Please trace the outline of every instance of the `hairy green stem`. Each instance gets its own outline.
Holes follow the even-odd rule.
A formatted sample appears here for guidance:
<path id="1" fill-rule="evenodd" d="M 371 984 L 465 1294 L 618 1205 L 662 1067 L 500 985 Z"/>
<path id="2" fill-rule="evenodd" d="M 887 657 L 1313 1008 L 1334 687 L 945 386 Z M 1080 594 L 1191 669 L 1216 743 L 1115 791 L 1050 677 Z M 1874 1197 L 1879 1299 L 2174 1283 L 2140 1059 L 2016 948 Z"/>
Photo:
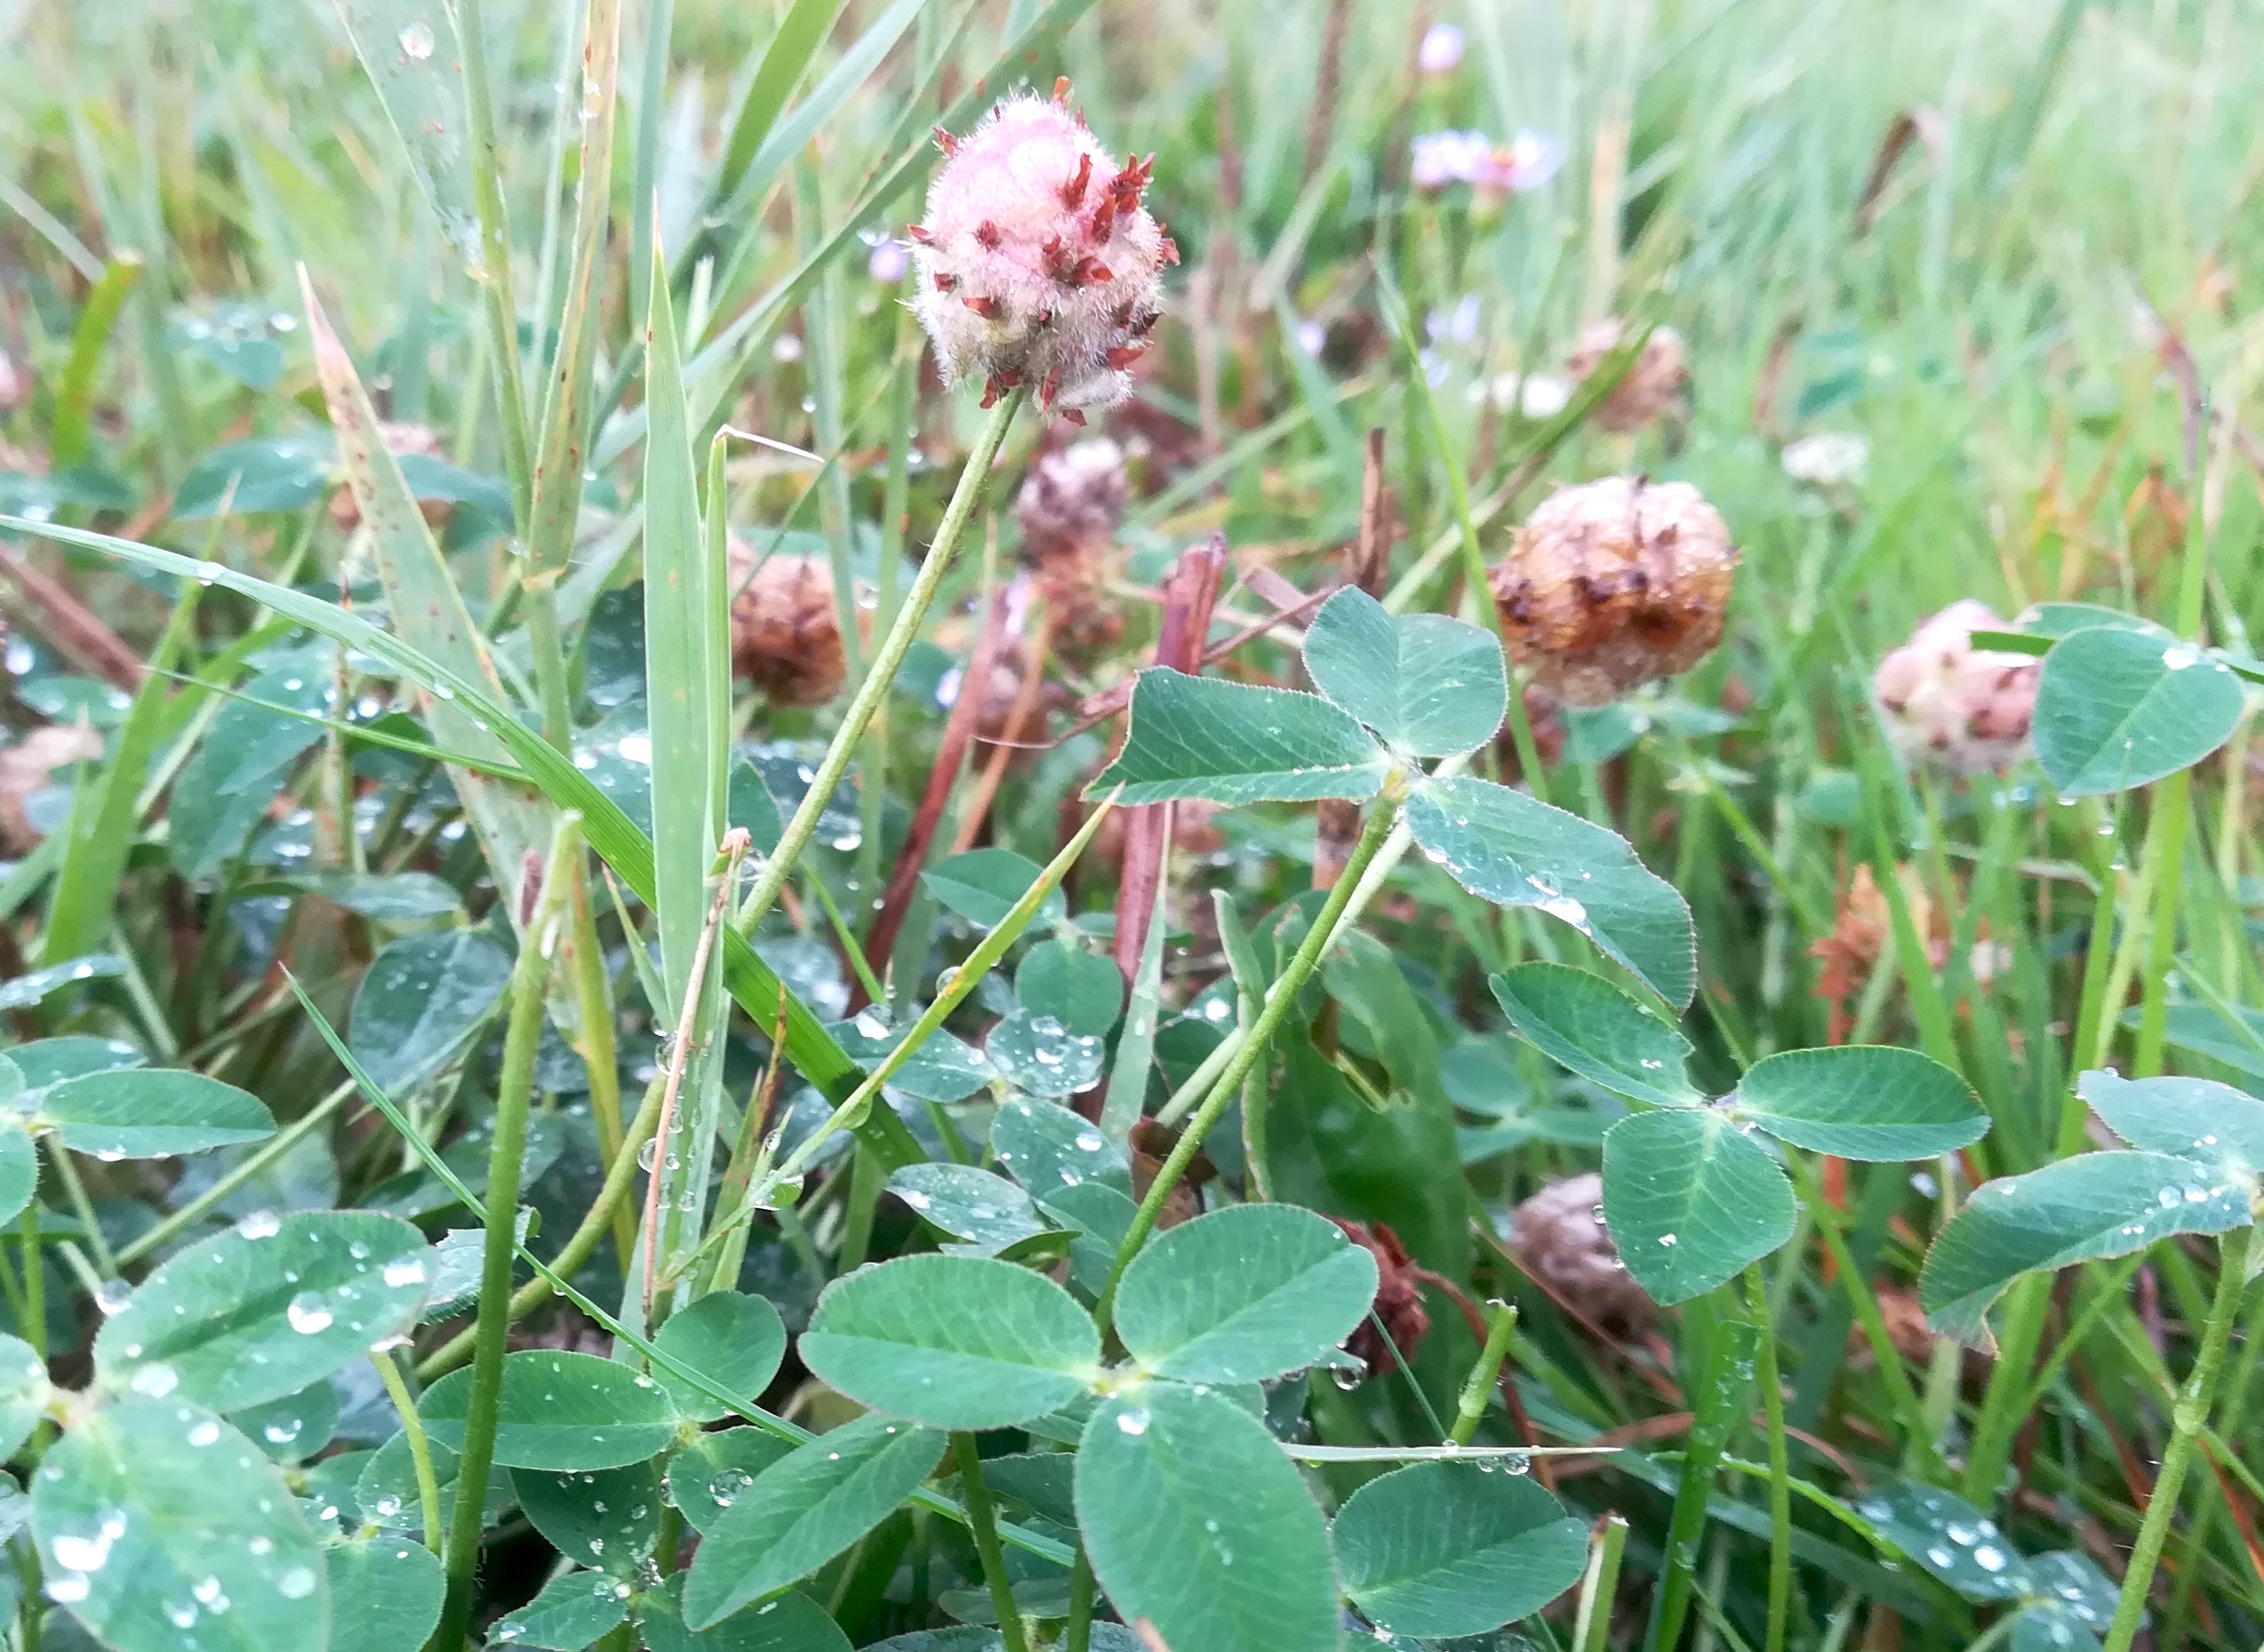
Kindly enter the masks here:
<path id="1" fill-rule="evenodd" d="M 609 1188 L 627 1150 L 611 986 L 597 931 L 595 905 L 591 898 L 586 862 L 576 861 L 568 893 L 570 933 L 566 938 L 568 968 L 571 971 L 580 1029 L 579 1050 L 589 1077 L 591 1110 Z M 618 1203 L 611 1216 L 619 1261 L 625 1276 L 635 1243 L 635 1224 L 625 1203 Z"/>
<path id="2" fill-rule="evenodd" d="M 2199 1437 L 2206 1423 L 2217 1383 L 2244 1292 L 2252 1231 L 2242 1227 L 2224 1235 L 2219 1245 L 2219 1274 L 2195 1364 L 2173 1408 L 2173 1428 L 2129 1562 L 2116 1608 L 2105 1639 L 2104 1652 L 2129 1652 L 2145 1608 L 2152 1584 Z"/>
<path id="3" fill-rule="evenodd" d="M 404 1441 L 411 1458 L 418 1494 L 425 1546 L 436 1554 L 442 1552 L 443 1534 L 439 1485 L 427 1437 L 417 1405 L 395 1352 L 388 1350 L 369 1355 L 401 1421 Z"/>
<path id="4" fill-rule="evenodd" d="M 1775 1328 L 1768 1292 L 1757 1263 L 1744 1270 L 1749 1307 L 1760 1334 L 1757 1378 L 1761 1392 L 1767 1428 L 1769 1471 L 1770 1550 L 1765 1652 L 1783 1652 L 1789 1619 L 1791 1580 L 1789 1466 L 1781 1386 L 1778 1372 Z"/>
<path id="5" fill-rule="evenodd" d="M 537 913 L 527 925 L 512 978 L 502 1067 L 497 1085 L 486 1196 L 482 1286 L 453 1517 L 446 1556 L 446 1595 L 439 1632 L 432 1644 L 447 1652 L 463 1643 L 472 1614 L 475 1577 L 481 1548 L 483 1506 L 492 1459 L 512 1306 L 512 1282 L 523 1156 L 559 916 L 570 864 L 581 854 L 580 816 L 569 812 L 558 823 Z"/>
<path id="6" fill-rule="evenodd" d="M 1114 1300 L 1125 1270 L 1151 1232 L 1166 1200 L 1182 1178 L 1208 1133 L 1239 1094 L 1243 1083 L 1293 1009 L 1304 986 L 1329 949 L 1366 871 L 1393 830 L 1404 785 L 1395 781 L 1377 801 L 1338 880 L 1304 940 L 1273 987 L 1255 1023 L 1199 1109 L 1180 1134 L 1139 1205 L 1117 1253 L 1093 1314 L 1105 1335 L 1111 1323 Z"/>
<path id="7" fill-rule="evenodd" d="M 1082 853 L 1114 806 L 1113 791 L 951 977 L 950 984 L 939 991 L 927 1009 L 858 1088 L 780 1163 L 765 1172 L 744 1200 L 727 1216 L 721 1212 L 696 1251 L 678 1263 L 672 1278 L 715 1248 L 761 1209 L 773 1207 L 779 1188 L 801 1177 L 827 1139 L 841 1129 L 856 1127 L 890 1079 L 976 988 L 1012 945 Z"/>
<path id="8" fill-rule="evenodd" d="M 570 1277 L 593 1253 L 618 1217 L 629 1209 L 629 1195 L 639 1170 L 637 1154 L 657 1128 L 662 1107 L 663 1081 L 658 1075 L 649 1087 L 640 1111 L 625 1133 L 621 1150 L 614 1156 L 601 1190 L 573 1234 L 551 1263 L 555 1272 Z M 474 1351 L 477 1327 L 461 1333 L 419 1364 L 417 1375 L 427 1383 L 457 1365 Z M 540 1273 L 512 1295 L 508 1318 L 514 1322 L 555 1294 L 548 1280 Z M 621 1251 L 625 1269 L 634 1247 L 633 1231 L 630 1246 Z"/>
<path id="9" fill-rule="evenodd" d="M 25 1339 L 31 1343 L 43 1364 L 47 1357 L 48 1343 L 45 1297 L 44 1254 L 40 1221 L 42 1208 L 36 1198 L 28 1201 L 18 1220 L 27 1314 L 22 1326 Z"/>
<path id="10" fill-rule="evenodd" d="M 1456 1445 L 1468 1445 L 1475 1437 L 1499 1377 L 1517 1322 L 1517 1311 L 1513 1305 L 1498 1300 L 1487 1304 L 1488 1330 L 1483 1348 L 1459 1396 L 1456 1419 L 1447 1438 Z"/>
<path id="11" fill-rule="evenodd" d="M 1070 1583 L 1070 1617 L 1063 1639 L 1063 1652 L 1090 1652 L 1092 1626 L 1097 1589 L 1089 1555 L 1080 1545 L 1072 1568 Z"/>
<path id="12" fill-rule="evenodd" d="M 1027 1641 L 1005 1569 L 993 1507 L 983 1476 L 977 1438 L 973 1432 L 955 1431 L 952 1437 L 961 1482 L 961 1500 L 997 1615 L 1005 1652 L 1028 1652 Z"/>
<path id="13" fill-rule="evenodd" d="M 2241 1345 L 2231 1372 L 2217 1424 L 2209 1432 L 2222 1458 L 2239 1474 L 2239 1453 L 2217 1438 L 2239 1440 L 2257 1372 L 2260 1353 L 2264 1353 L 2264 1326 L 2253 1308 L 2242 1330 Z M 2159 1632 L 2159 1646 L 2174 1648 L 2184 1645 L 2184 1627 L 2206 1567 L 2196 1564 L 2180 1568 L 2165 1627 Z M 2215 1498 L 2202 1503 L 2184 1537 L 2189 1553 L 2205 1555 L 2217 1518 L 2225 1503 Z M 2121 1277 L 2102 1294 L 2120 1297 Z M 2243 1476 L 2253 1496 L 2257 1488 L 2253 1476 Z"/>
<path id="14" fill-rule="evenodd" d="M 71 1153 L 58 1137 L 48 1138 L 50 1159 L 63 1183 L 69 1203 L 85 1231 L 86 1239 L 103 1278 L 117 1277 L 120 1267 L 99 1224 L 90 1198 Z"/>
<path id="15" fill-rule="evenodd" d="M 983 496 L 990 467 L 1027 391 L 1018 388 L 999 399 L 971 449 L 928 554 L 816 772 L 804 797 L 766 862 L 734 923 L 742 934 L 751 934 L 772 906 L 806 847 L 918 634 L 960 542 Z"/>

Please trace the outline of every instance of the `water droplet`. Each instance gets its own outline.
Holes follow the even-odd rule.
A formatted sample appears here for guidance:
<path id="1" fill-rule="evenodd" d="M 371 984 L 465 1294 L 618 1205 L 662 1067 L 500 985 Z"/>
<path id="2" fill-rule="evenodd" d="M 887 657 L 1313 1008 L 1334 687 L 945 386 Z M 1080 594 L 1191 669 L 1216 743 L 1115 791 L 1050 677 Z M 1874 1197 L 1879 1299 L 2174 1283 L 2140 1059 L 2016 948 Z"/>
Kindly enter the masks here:
<path id="1" fill-rule="evenodd" d="M 388 1288 L 403 1289 L 424 1284 L 427 1278 L 426 1270 L 421 1257 L 411 1256 L 398 1259 L 387 1264 L 381 1275 L 384 1283 Z"/>
<path id="2" fill-rule="evenodd" d="M 105 1317 L 114 1314 L 125 1306 L 132 1292 L 132 1285 L 121 1279 L 112 1279 L 103 1283 L 94 1294 L 94 1305 Z"/>
<path id="3" fill-rule="evenodd" d="M 301 1334 L 314 1335 L 329 1328 L 333 1322 L 333 1315 L 320 1293 L 309 1291 L 301 1292 L 293 1298 L 287 1307 L 287 1317 L 294 1330 Z"/>
<path id="4" fill-rule="evenodd" d="M 91 1537 L 60 1535 L 54 1539 L 52 1551 L 56 1564 L 69 1571 L 88 1573 L 100 1570 L 106 1561 L 115 1534 L 101 1529 Z"/>
<path id="5" fill-rule="evenodd" d="M 132 1392 L 153 1398 L 162 1398 L 172 1393 L 178 1386 L 178 1374 L 173 1367 L 163 1362 L 154 1362 L 137 1370 L 128 1384 Z"/>
<path id="6" fill-rule="evenodd" d="M 314 1593 L 317 1580 L 312 1569 L 302 1566 L 287 1568 L 276 1581 L 277 1592 L 288 1599 L 303 1599 Z"/>
<path id="7" fill-rule="evenodd" d="M 255 1241 L 274 1237 L 279 1231 L 279 1218 L 273 1211 L 259 1210 L 248 1214 L 237 1223 L 235 1231 L 243 1239 Z"/>
<path id="8" fill-rule="evenodd" d="M 423 62 L 431 59 L 436 44 L 434 33 L 429 22 L 420 18 L 410 22 L 399 32 L 398 40 L 402 53 L 411 61 Z"/>
<path id="9" fill-rule="evenodd" d="M 205 1418 L 192 1423 L 186 1435 L 187 1443 L 192 1447 L 202 1448 L 210 1446 L 218 1441 L 221 1432 L 221 1425 L 215 1419 Z"/>
<path id="10" fill-rule="evenodd" d="M 1146 1432 L 1150 1425 L 1150 1415 L 1143 1410 L 1128 1410 L 1118 1413 L 1116 1425 L 1121 1432 L 1129 1437 L 1139 1437 Z"/>
<path id="11" fill-rule="evenodd" d="M 738 1496 L 753 1483 L 751 1475 L 742 1470 L 733 1468 L 722 1471 L 709 1483 L 709 1496 L 718 1508 L 729 1509 Z"/>

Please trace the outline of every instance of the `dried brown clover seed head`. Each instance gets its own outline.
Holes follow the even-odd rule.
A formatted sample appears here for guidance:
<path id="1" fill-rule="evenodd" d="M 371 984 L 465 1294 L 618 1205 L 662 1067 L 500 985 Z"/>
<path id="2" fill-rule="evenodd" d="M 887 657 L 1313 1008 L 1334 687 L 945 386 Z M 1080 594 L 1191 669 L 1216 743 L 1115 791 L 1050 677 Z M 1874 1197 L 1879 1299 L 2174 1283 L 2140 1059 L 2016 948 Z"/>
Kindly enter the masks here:
<path id="1" fill-rule="evenodd" d="M 1087 552 L 1057 555 L 1041 564 L 1034 577 L 1035 591 L 1044 605 L 1053 651 L 1081 668 L 1113 652 L 1124 637 L 1126 626 L 1123 614 L 1106 588 L 1110 559 L 1105 544 Z"/>
<path id="2" fill-rule="evenodd" d="M 1382 1223 L 1365 1224 L 1329 1217 L 1353 1241 L 1370 1252 L 1377 1265 L 1378 1286 L 1372 1305 L 1373 1318 L 1364 1319 L 1346 1342 L 1346 1350 L 1364 1363 L 1371 1374 L 1391 1369 L 1396 1363 L 1390 1349 L 1396 1347 L 1401 1359 L 1411 1359 L 1429 1328 L 1429 1318 L 1422 1302 L 1420 1269 L 1393 1230 Z"/>
<path id="3" fill-rule="evenodd" d="M 845 659 L 830 566 L 821 559 L 773 555 L 756 567 L 752 551 L 735 543 L 730 551 L 730 583 L 738 593 L 730 607 L 731 658 L 735 675 L 760 689 L 774 704 L 807 707 L 825 702 L 839 691 L 845 676 Z"/>
<path id="4" fill-rule="evenodd" d="M 1122 450 L 1113 441 L 1094 439 L 1056 449 L 1039 458 L 1032 466 L 1015 504 L 1027 559 L 1035 564 L 1033 586 L 1044 607 L 1052 647 L 1072 663 L 1085 665 L 1114 648 L 1124 633 L 1124 619 L 1107 593 L 1106 584 L 1114 539 L 1129 491 Z"/>
<path id="5" fill-rule="evenodd" d="M 1875 673 L 1874 686 L 1893 742 L 1908 761 L 1929 762 L 1965 775 L 2002 770 L 2017 760 L 2027 745 L 2042 664 L 2028 657 L 1976 649 L 1971 639 L 1976 630 L 2006 629 L 1992 610 L 1977 601 L 1965 599 L 1928 619 L 1906 644 L 1889 654 Z"/>
<path id="6" fill-rule="evenodd" d="M 1719 642 L 1738 556 L 1721 517 L 1688 483 L 1650 484 L 1640 477 L 1611 478 L 1561 489 L 1535 511 L 1490 579 L 1511 656 L 1563 703 L 1583 708 L 1604 704 L 1647 682 L 1677 676 L 1700 661 Z"/>
<path id="7" fill-rule="evenodd" d="M 1003 100 L 965 137 L 937 134 L 947 159 L 930 186 L 924 222 L 908 230 L 919 280 L 912 308 L 932 342 L 946 382 L 982 382 L 987 406 L 1005 389 L 1028 385 L 1040 404 L 1082 424 L 1085 411 L 1114 406 L 1130 396 L 1129 364 L 1143 352 L 1161 306 L 1160 270 L 1179 259 L 1176 246 L 1143 205 L 1153 158 L 1115 160 L 1069 108 L 1065 80 L 1050 100 L 1020 93 Z"/>
<path id="8" fill-rule="evenodd" d="M 1619 433 L 1636 430 L 1661 418 L 1677 405 L 1688 379 L 1682 340 L 1673 329 L 1663 326 L 1653 329 L 1631 368 L 1594 411 L 1594 421 L 1604 430 Z M 1575 381 L 1585 380 L 1622 340 L 1623 324 L 1617 317 L 1607 317 L 1584 328 L 1566 364 L 1567 375 Z"/>
<path id="9" fill-rule="evenodd" d="M 1023 535 L 1025 553 L 1035 563 L 1109 543 L 1121 524 L 1129 491 L 1122 450 L 1114 441 L 1095 438 L 1061 448 L 1041 456 L 1032 464 L 1015 502 L 1015 512 Z"/>
<path id="10" fill-rule="evenodd" d="M 1652 1303 L 1625 1270 L 1600 1212 L 1601 1175 L 1593 1172 L 1552 1182 L 1516 1206 L 1512 1214 L 1511 1251 L 1527 1272 L 1593 1322 L 1615 1335 L 1626 1335 L 1647 1326 L 1655 1314 Z"/>

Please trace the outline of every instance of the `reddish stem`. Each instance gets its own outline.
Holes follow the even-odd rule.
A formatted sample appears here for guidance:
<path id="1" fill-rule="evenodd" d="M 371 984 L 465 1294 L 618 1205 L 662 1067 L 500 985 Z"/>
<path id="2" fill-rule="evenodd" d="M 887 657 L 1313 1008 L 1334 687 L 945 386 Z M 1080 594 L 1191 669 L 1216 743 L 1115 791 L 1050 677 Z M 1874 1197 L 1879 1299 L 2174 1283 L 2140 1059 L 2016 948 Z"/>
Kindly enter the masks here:
<path id="1" fill-rule="evenodd" d="M 1122 868 L 1120 879 L 1114 957 L 1128 985 L 1136 975 L 1172 833 L 1172 805 L 1162 803 L 1125 809 Z M 1199 671 L 1226 562 L 1224 535 L 1214 533 L 1207 542 L 1183 553 L 1164 585 L 1161 626 L 1154 663 L 1190 673 Z"/>

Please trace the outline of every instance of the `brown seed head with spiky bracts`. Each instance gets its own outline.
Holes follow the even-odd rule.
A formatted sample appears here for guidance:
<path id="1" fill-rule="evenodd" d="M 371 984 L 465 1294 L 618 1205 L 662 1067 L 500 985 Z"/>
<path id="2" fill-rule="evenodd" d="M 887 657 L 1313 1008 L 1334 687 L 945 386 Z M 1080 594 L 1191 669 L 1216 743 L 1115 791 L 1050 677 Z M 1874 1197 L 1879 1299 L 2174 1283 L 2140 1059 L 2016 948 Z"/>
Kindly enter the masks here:
<path id="1" fill-rule="evenodd" d="M 1015 502 L 1015 513 L 1022 532 L 1025 552 L 1032 561 L 1041 564 L 1058 555 L 1111 542 L 1121 523 L 1130 490 L 1122 450 L 1114 441 L 1095 438 L 1056 449 L 1033 461 Z"/>
<path id="2" fill-rule="evenodd" d="M 1085 411 L 1114 406 L 1130 395 L 1129 365 L 1143 351 L 1160 308 L 1160 270 L 1179 258 L 1175 245 L 1142 204 L 1154 162 L 1129 157 L 1118 163 L 1068 107 L 1065 80 L 1049 100 L 1021 93 L 1003 100 L 964 138 L 937 133 L 947 159 L 930 188 L 924 222 L 910 229 L 919 280 L 912 307 L 932 342 L 947 382 L 981 382 L 986 407 L 1005 390 L 1027 385 L 1042 407 L 1082 424 Z"/>
<path id="3" fill-rule="evenodd" d="M 1626 1337 L 1646 1328 L 1656 1314 L 1653 1304 L 1627 1272 L 1601 1217 L 1601 1175 L 1590 1172 L 1549 1183 L 1513 1208 L 1509 1243 L 1512 1252 L 1526 1272 L 1596 1326 L 1616 1336 Z"/>
<path id="4" fill-rule="evenodd" d="M 1719 642 L 1738 554 L 1719 514 L 1687 483 L 1651 484 L 1639 477 L 1615 477 L 1561 489 L 1535 510 L 1490 580 L 1511 656 L 1562 703 L 1586 708 L 1607 703 L 1644 683 L 1676 676 L 1696 664 Z"/>
<path id="5" fill-rule="evenodd" d="M 1055 450 L 1034 462 L 1017 499 L 1015 511 L 1023 533 L 1025 557 L 1034 564 L 1034 587 L 1043 601 L 1054 649 L 1074 662 L 1084 664 L 1111 649 L 1123 637 L 1124 619 L 1104 589 L 1128 491 L 1122 452 L 1114 442 L 1097 438 Z"/>
<path id="6" fill-rule="evenodd" d="M 730 608 L 731 655 L 735 675 L 761 689 L 775 705 L 804 706 L 824 703 L 839 691 L 845 676 L 845 659 L 831 568 L 818 558 L 773 556 L 755 565 L 752 551 L 734 542 L 730 551 L 730 579 L 737 595 Z"/>
<path id="7" fill-rule="evenodd" d="M 1638 429 L 1659 418 L 1678 406 L 1688 379 L 1681 338 L 1673 328 L 1659 326 L 1652 331 L 1628 371 L 1597 407 L 1593 418 L 1606 431 L 1622 433 Z M 1616 317 L 1606 317 L 1583 330 L 1566 364 L 1568 377 L 1584 381 L 1621 342 L 1623 324 Z"/>

